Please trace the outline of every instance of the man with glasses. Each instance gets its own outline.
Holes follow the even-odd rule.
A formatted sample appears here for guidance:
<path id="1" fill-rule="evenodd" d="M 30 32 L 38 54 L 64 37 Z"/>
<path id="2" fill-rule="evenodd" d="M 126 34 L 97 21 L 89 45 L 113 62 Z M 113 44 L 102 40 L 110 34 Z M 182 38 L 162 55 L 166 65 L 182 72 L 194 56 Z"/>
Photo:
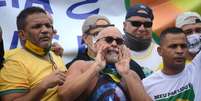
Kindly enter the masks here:
<path id="1" fill-rule="evenodd" d="M 82 26 L 82 44 L 85 45 L 84 49 L 80 50 L 82 51 L 78 53 L 78 54 L 70 63 L 66 64 L 66 67 L 69 68 L 72 63 L 77 60 L 87 60 L 85 61 L 93 60 L 96 55 L 94 51 L 95 50 L 94 47 L 94 41 L 96 37 L 100 30 L 109 26 L 114 26 L 114 25 L 110 23 L 109 19 L 104 16 L 98 15 L 92 15 L 88 17 L 84 22 Z"/>
<path id="2" fill-rule="evenodd" d="M 94 46 L 94 42 L 95 44 L 96 37 L 101 30 L 105 28 L 110 26 L 114 26 L 114 25 L 110 23 L 109 19 L 104 16 L 98 15 L 91 15 L 93 16 L 89 16 L 84 22 L 82 28 L 83 35 L 82 36 L 83 41 L 87 48 L 81 53 L 78 53 L 78 56 L 65 66 L 67 66 L 68 69 L 72 63 L 77 60 L 85 60 L 87 61 L 94 60 L 96 55 L 96 51 L 95 53 L 96 48 Z M 130 60 L 130 66 L 132 70 L 136 71 L 139 75 L 142 80 L 145 77 L 143 72 L 140 66 L 136 62 L 132 60 L 131 62 Z"/>
<path id="3" fill-rule="evenodd" d="M 67 74 L 66 75 L 66 82 L 60 87 L 59 92 L 60 97 L 64 101 L 91 101 L 147 101 L 144 99 L 148 98 L 143 88 L 140 78 L 136 72 L 130 69 L 130 60 L 131 58 L 130 51 L 124 44 L 123 37 L 121 33 L 117 28 L 113 27 L 108 27 L 101 30 L 96 37 L 94 41 L 94 47 L 96 55 L 95 59 L 92 61 L 87 61 L 79 60 L 75 62 L 71 65 Z M 141 99 L 136 99 L 136 96 L 141 96 Z"/>
<path id="4" fill-rule="evenodd" d="M 146 76 L 150 74 L 153 71 L 157 71 L 162 63 L 162 60 L 160 56 L 158 55 L 157 50 L 158 45 L 152 40 L 152 28 L 154 16 L 153 15 L 151 8 L 143 4 L 136 4 L 128 9 L 127 12 L 125 20 L 123 24 L 124 24 L 124 28 L 123 29 L 125 33 L 124 39 L 125 37 L 125 45 L 133 51 L 131 53 L 132 57 L 130 57 L 143 67 L 143 70 Z"/>
<path id="5" fill-rule="evenodd" d="M 176 20 L 176 27 L 181 28 L 184 32 L 187 38 L 188 52 L 187 56 L 190 61 L 194 58 L 196 54 L 200 51 L 201 47 L 201 17 L 198 13 L 194 12 L 184 12 L 184 13 L 178 16 Z"/>

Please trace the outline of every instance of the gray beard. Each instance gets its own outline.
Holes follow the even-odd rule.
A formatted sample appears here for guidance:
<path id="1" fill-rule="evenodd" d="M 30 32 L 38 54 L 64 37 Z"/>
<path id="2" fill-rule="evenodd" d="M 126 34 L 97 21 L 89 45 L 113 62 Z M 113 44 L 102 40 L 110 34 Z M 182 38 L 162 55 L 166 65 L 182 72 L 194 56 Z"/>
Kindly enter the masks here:
<path id="1" fill-rule="evenodd" d="M 119 58 L 118 60 L 118 54 L 114 52 L 109 52 L 109 54 L 108 52 L 106 56 L 105 59 L 106 57 L 106 62 L 110 64 L 112 64 L 118 62 Z"/>

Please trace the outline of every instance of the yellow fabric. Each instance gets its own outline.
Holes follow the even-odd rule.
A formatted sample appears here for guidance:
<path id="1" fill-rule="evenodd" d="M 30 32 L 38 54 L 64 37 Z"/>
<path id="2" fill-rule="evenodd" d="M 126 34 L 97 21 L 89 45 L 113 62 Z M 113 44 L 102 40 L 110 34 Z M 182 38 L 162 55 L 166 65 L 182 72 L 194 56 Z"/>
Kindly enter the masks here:
<path id="1" fill-rule="evenodd" d="M 23 49 L 16 49 L 7 54 L 6 60 L 3 68 L 1 69 L 0 74 L 0 94 L 2 94 L 2 92 L 11 91 L 15 93 L 20 89 L 25 90 L 23 91 L 34 89 L 32 88 L 36 87 L 43 78 L 48 75 L 53 71 L 53 66 L 49 61 L 42 59 L 39 57 L 34 55 L 27 51 Z M 44 95 L 41 101 L 58 101 L 57 94 L 57 87 L 55 87 L 51 89 L 48 89 L 46 93 Z M 59 69 L 65 71 L 66 69 L 64 64 L 62 60 L 59 56 L 56 56 L 52 51 L 51 53 L 53 59 Z"/>
<path id="2" fill-rule="evenodd" d="M 31 42 L 28 40 L 26 40 L 25 47 L 34 53 L 38 54 L 36 55 L 44 56 L 46 53 L 43 48 L 38 47 L 40 46 L 35 45 Z"/>
<path id="3" fill-rule="evenodd" d="M 115 82 L 120 83 L 120 79 L 116 76 L 112 74 L 108 73 L 107 73 Z"/>
<path id="4" fill-rule="evenodd" d="M 4 58 L 6 59 L 11 56 L 15 55 L 16 52 L 20 50 L 20 48 L 14 48 L 16 49 L 7 50 L 5 51 Z"/>

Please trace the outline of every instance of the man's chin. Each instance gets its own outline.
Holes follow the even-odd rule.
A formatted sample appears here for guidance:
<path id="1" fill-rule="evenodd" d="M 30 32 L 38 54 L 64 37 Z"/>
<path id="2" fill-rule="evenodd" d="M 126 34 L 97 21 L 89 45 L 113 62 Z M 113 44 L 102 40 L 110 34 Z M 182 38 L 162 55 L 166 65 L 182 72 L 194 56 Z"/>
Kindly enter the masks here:
<path id="1" fill-rule="evenodd" d="M 40 47 L 44 49 L 49 49 L 47 48 L 51 47 L 51 43 L 44 43 L 40 44 Z"/>
<path id="2" fill-rule="evenodd" d="M 118 54 L 109 54 L 111 55 L 107 55 L 106 58 L 107 63 L 114 63 L 118 62 Z"/>

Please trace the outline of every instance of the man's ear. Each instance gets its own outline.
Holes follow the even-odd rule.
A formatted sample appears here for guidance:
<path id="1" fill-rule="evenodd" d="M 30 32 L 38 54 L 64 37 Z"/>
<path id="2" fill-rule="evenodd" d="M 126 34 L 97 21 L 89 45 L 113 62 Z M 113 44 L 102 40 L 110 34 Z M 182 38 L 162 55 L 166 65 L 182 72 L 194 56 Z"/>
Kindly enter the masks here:
<path id="1" fill-rule="evenodd" d="M 157 49 L 158 54 L 161 56 L 162 56 L 162 51 L 160 46 L 158 46 Z"/>
<path id="2" fill-rule="evenodd" d="M 26 40 L 25 33 L 24 31 L 20 30 L 19 32 L 18 30 L 18 34 L 21 40 Z"/>
<path id="3" fill-rule="evenodd" d="M 85 33 L 82 35 L 82 39 L 86 45 L 87 43 L 87 35 Z"/>

